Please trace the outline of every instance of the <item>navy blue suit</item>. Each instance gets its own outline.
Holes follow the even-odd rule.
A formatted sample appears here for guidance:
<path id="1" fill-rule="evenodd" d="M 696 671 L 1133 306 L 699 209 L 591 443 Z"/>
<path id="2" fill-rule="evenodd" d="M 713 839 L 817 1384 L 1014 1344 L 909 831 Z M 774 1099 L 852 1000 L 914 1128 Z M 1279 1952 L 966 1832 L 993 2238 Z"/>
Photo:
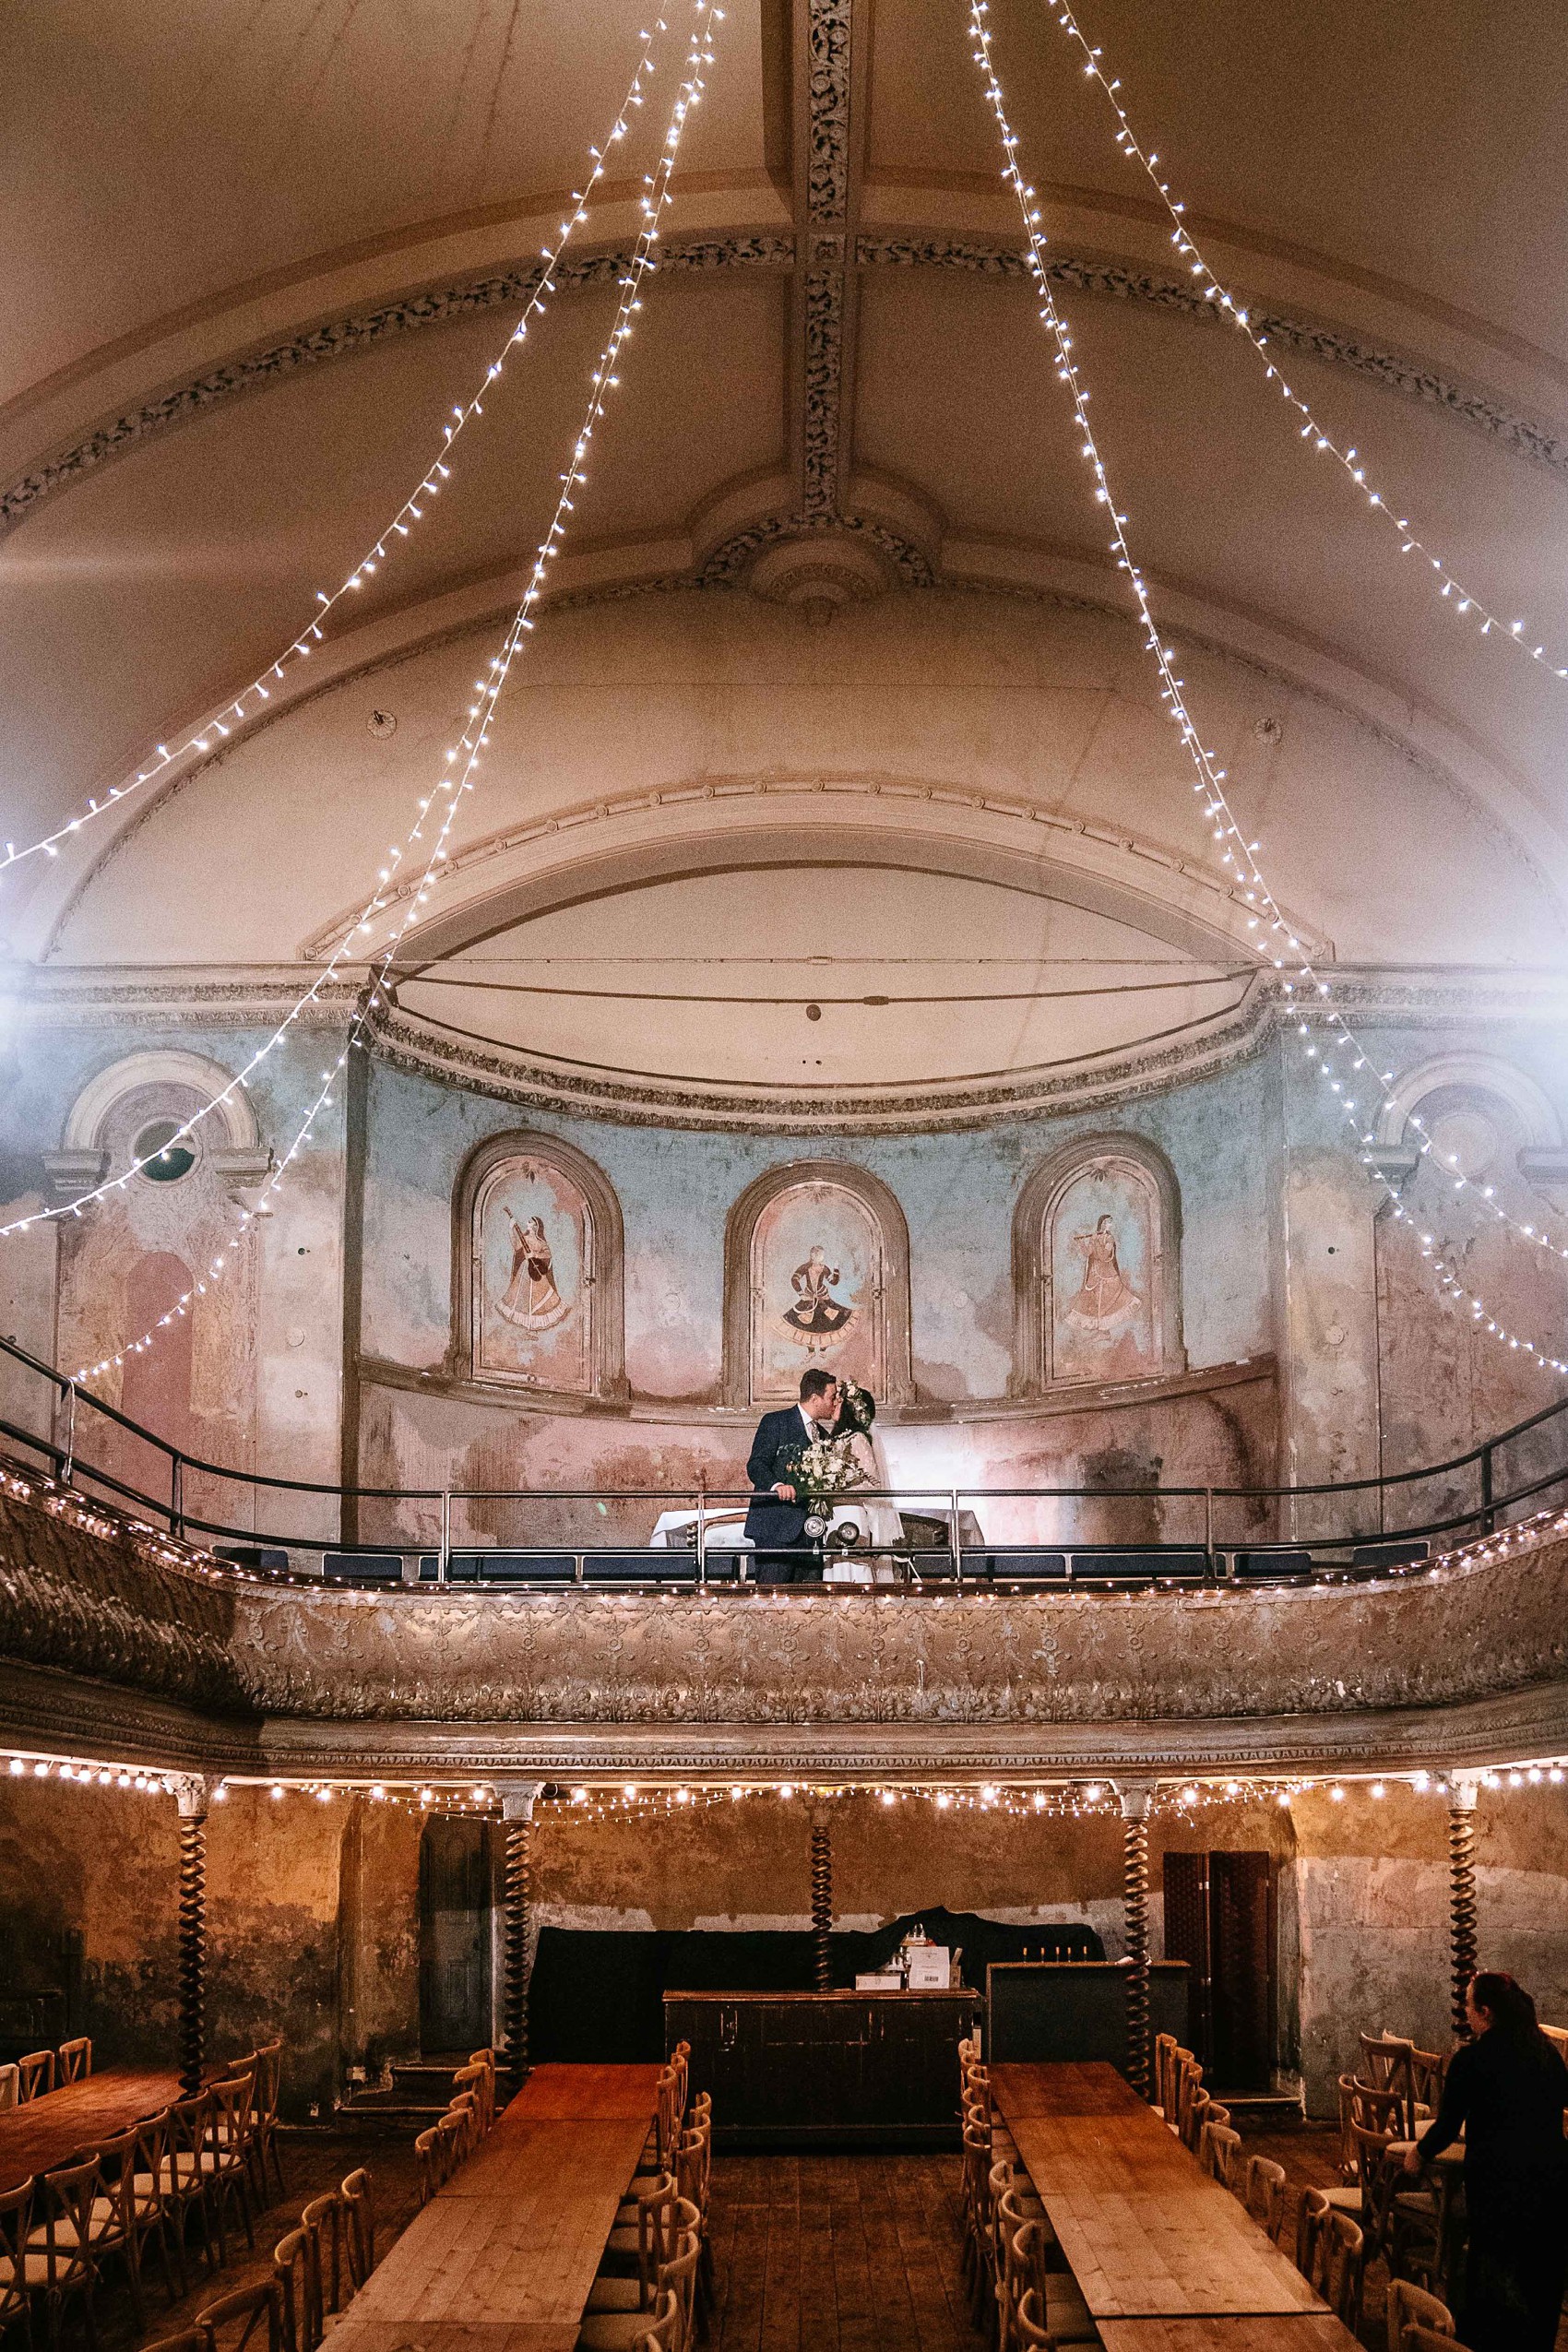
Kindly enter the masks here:
<path id="1" fill-rule="evenodd" d="M 804 1533 L 807 1507 L 802 1503 L 786 1503 L 768 1491 L 780 1482 L 792 1483 L 799 1461 L 810 1441 L 799 1407 L 794 1406 L 764 1414 L 754 1436 L 746 1472 L 754 1491 L 743 1530 L 756 1550 L 754 1564 L 758 1582 L 776 1584 L 819 1580 L 821 1568 L 808 1554 Z M 781 1556 L 784 1547 L 790 1547 L 795 1556 Z"/>

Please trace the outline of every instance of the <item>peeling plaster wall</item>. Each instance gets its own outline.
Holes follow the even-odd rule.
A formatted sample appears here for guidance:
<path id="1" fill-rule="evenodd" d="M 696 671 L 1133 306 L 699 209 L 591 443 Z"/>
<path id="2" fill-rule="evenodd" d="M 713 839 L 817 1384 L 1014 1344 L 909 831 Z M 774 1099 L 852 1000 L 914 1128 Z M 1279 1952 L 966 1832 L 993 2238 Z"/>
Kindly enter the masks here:
<path id="1" fill-rule="evenodd" d="M 1334 2112 L 1337 2075 L 1359 2066 L 1359 2034 L 1386 2030 L 1408 2035 L 1423 2047 L 1443 2050 L 1451 2043 L 1447 1811 L 1443 1798 L 1393 1783 L 1381 1802 L 1357 1786 L 1337 1804 L 1320 1789 L 1295 1800 L 1296 1872 L 1301 1915 L 1302 2067 L 1313 2112 Z M 1476 1819 L 1480 1966 L 1508 1969 L 1532 1992 L 1547 2023 L 1568 2024 L 1568 1789 L 1481 1790 Z"/>
<path id="2" fill-rule="evenodd" d="M 172 1800 L 115 1790 L 12 1780 L 0 1779 L 0 1919 L 10 1961 L 6 1993 L 44 1994 L 68 1981 L 68 1937 L 81 1938 L 80 1988 L 64 2028 L 93 2037 L 96 2063 L 176 2067 L 178 1823 Z M 342 1809 L 294 1799 L 277 1810 L 264 1789 L 235 1790 L 212 1809 L 207 1827 L 209 1969 L 207 2033 L 209 2058 L 225 2061 L 280 2034 L 285 2040 L 284 2101 L 292 2115 L 330 2108 L 339 2068 L 337 1984 Z"/>
<path id="3" fill-rule="evenodd" d="M 328 1805 L 247 1788 L 212 1810 L 208 1832 L 211 1958 L 209 2050 L 221 2058 L 280 2031 L 288 2043 L 287 2098 L 296 2115 L 329 2103 L 336 2085 L 419 2050 L 419 1815 L 362 1800 Z M 1278 2065 L 1303 2073 L 1313 2113 L 1335 2112 L 1336 2074 L 1359 2061 L 1359 2033 L 1390 2028 L 1437 2049 L 1448 2047 L 1446 1803 L 1396 1782 L 1381 1802 L 1358 1785 L 1337 1804 L 1322 1788 L 1277 1805 L 1209 1801 L 1189 1814 L 1162 1808 L 1150 1825 L 1155 1954 L 1162 1952 L 1161 1872 L 1166 1851 L 1253 1848 L 1272 1856 L 1277 1909 Z M 176 1832 L 172 1805 L 124 1793 L 0 1781 L 0 1907 L 18 1993 L 60 1984 L 65 1931 L 83 1935 L 81 1995 L 61 2028 L 92 2033 L 99 2062 L 173 2063 Z M 809 1925 L 809 1801 L 754 1797 L 645 1820 L 544 1806 L 533 1837 L 537 1922 L 621 1930 L 796 1929 Z M 1122 1956 L 1121 1821 L 1110 1811 L 1059 1821 L 860 1797 L 832 1804 L 835 1918 L 860 1928 L 936 1905 L 1017 1922 L 1087 1920 L 1113 1959 Z M 1534 1993 L 1548 2022 L 1568 2022 L 1568 1790 L 1482 1790 L 1477 1823 L 1482 1965 L 1506 1966 Z"/>

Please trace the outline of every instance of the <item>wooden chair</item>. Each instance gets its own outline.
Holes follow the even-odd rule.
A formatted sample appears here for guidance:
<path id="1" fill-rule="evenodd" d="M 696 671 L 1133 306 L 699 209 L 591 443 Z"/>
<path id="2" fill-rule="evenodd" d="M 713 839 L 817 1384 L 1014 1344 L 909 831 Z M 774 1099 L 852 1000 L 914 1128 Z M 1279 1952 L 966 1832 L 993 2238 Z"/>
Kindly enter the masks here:
<path id="1" fill-rule="evenodd" d="M 1414 2084 L 1414 2044 L 1405 2037 L 1385 2035 L 1376 2037 L 1360 2036 L 1362 2056 L 1362 2078 L 1376 2089 L 1394 2094 L 1402 2104 L 1401 2138 L 1414 2137 L 1415 2088 Z"/>
<path id="2" fill-rule="evenodd" d="M 1240 2166 L 1241 2134 L 1232 2128 L 1212 2120 L 1213 2108 L 1206 2120 L 1199 2153 L 1200 2163 L 1221 2186 L 1231 2187 Z"/>
<path id="3" fill-rule="evenodd" d="M 1432 2294 L 1404 2279 L 1390 2279 L 1386 2305 L 1387 2352 L 1408 2352 L 1410 2328 L 1420 2325 L 1438 2337 L 1453 2341 L 1456 2325 L 1447 2306 Z"/>
<path id="4" fill-rule="evenodd" d="M 1364 2264 L 1364 2236 L 1359 2225 L 1344 2213 L 1330 2208 L 1316 2234 L 1313 2266 L 1308 2274 L 1312 2286 L 1353 2335 L 1359 2329 Z"/>
<path id="5" fill-rule="evenodd" d="M 1418 2322 L 1408 2325 L 1404 2338 L 1405 2352 L 1467 2352 L 1467 2347 L 1456 2343 L 1455 2337 Z"/>
<path id="6" fill-rule="evenodd" d="M 467 2115 L 460 2111 L 455 2112 L 449 2108 L 434 2128 L 437 2151 L 436 2166 L 440 2186 L 450 2180 L 468 2152 L 469 2125 Z"/>
<path id="7" fill-rule="evenodd" d="M 963 2164 L 961 2194 L 963 2235 L 960 2267 L 968 2289 L 972 2315 L 979 2321 L 987 2307 L 982 2298 L 987 2290 L 986 2256 L 991 2229 L 989 2179 L 992 2160 L 989 2127 L 967 2117 L 962 2131 Z"/>
<path id="8" fill-rule="evenodd" d="M 1029 2289 L 1023 2298 L 1014 2321 L 1016 2342 L 1027 2352 L 1056 2352 L 1057 2340 L 1051 2334 L 1047 2322 L 1043 2299 L 1035 2289 Z"/>
<path id="9" fill-rule="evenodd" d="M 324 2325 L 326 2314 L 335 2314 L 343 2308 L 350 2274 L 348 2243 L 349 2225 L 346 2204 L 339 2191 L 330 2191 L 308 2202 L 301 2212 L 300 2227 L 314 2236 L 315 2242 L 315 2257 L 319 2296 L 319 2310 Z"/>
<path id="10" fill-rule="evenodd" d="M 58 2086 L 89 2077 L 92 2072 L 92 2043 L 89 2037 L 79 2037 L 62 2043 L 58 2048 L 55 2081 Z"/>
<path id="11" fill-rule="evenodd" d="M 160 2117 L 165 2130 L 164 2151 L 158 2171 L 158 2185 L 171 2226 L 171 2237 L 183 2286 L 187 2285 L 186 2245 L 188 2219 L 193 2208 L 200 2217 L 204 2258 L 209 2269 L 215 2266 L 206 2175 L 202 2161 L 207 2137 L 209 2098 L 206 2092 L 172 2104 Z"/>
<path id="12" fill-rule="evenodd" d="M 287 2194 L 279 2148 L 279 2103 L 284 2041 L 280 2038 L 259 2047 L 248 2063 L 254 2070 L 255 2079 L 247 2144 L 247 2158 L 260 2204 L 267 2203 L 267 2171 L 269 2159 L 280 2199 Z"/>
<path id="13" fill-rule="evenodd" d="M 682 2352 L 681 2322 L 682 2315 L 679 2301 L 673 2290 L 666 2290 L 659 2298 L 655 2309 L 648 2314 L 646 2332 L 636 2339 L 634 2352 Z"/>
<path id="14" fill-rule="evenodd" d="M 1181 2135 L 1185 2145 L 1196 2156 L 1201 2147 L 1204 2129 L 1212 2104 L 1209 2094 L 1198 2084 L 1192 2087 L 1185 2107 L 1183 2127 Z"/>
<path id="15" fill-rule="evenodd" d="M 34 2184 L 30 2176 L 15 2187 L 0 2192 L 0 2338 L 14 2322 L 20 2321 L 28 2352 L 31 2352 L 31 2297 L 26 2275 L 24 2251 L 30 2227 Z"/>
<path id="16" fill-rule="evenodd" d="M 202 2331 L 195 2327 L 157 2340 L 139 2348 L 139 2352 L 208 2352 L 208 2341 Z"/>
<path id="17" fill-rule="evenodd" d="M 461 2161 L 474 2151 L 481 2135 L 479 2101 L 472 2093 L 466 2090 L 457 2094 L 449 2101 L 444 2120 L 452 2122 L 456 2126 L 457 2160 Z"/>
<path id="18" fill-rule="evenodd" d="M 201 2168 L 210 2211 L 216 2224 L 220 2266 L 228 2262 L 226 2215 L 231 2200 L 238 2199 L 248 2247 L 254 2250 L 255 2242 L 249 2181 L 248 2156 L 255 2076 L 254 2072 L 214 2082 L 208 2095 L 208 2116 L 201 2154 Z"/>
<path id="19" fill-rule="evenodd" d="M 268 2276 L 230 2291 L 204 2307 L 196 2315 L 196 2324 L 201 2334 L 206 2352 L 244 2352 L 261 2322 L 266 2321 L 266 2352 L 284 2352 L 281 2292 L 275 2276 Z"/>
<path id="20" fill-rule="evenodd" d="M 346 2209 L 347 2228 L 346 2240 L 350 2287 L 356 2292 L 365 2282 L 375 2266 L 375 2224 L 373 2178 L 368 2169 L 360 2167 L 344 2179 L 339 2187 Z"/>
<path id="21" fill-rule="evenodd" d="M 676 2208 L 681 2201 L 673 2174 L 669 2172 L 636 2179 L 633 2195 L 619 2209 L 585 2308 L 588 2311 L 646 2310 L 653 2308 L 659 2269 L 675 2255 L 677 2231 Z"/>
<path id="22" fill-rule="evenodd" d="M 1283 2225 L 1287 2200 L 1287 2177 L 1284 2168 L 1268 2158 L 1254 2154 L 1246 2160 L 1243 2178 L 1242 2201 L 1248 2214 L 1272 2241 L 1277 2243 Z"/>
<path id="23" fill-rule="evenodd" d="M 439 2156 L 436 2127 L 431 2127 L 416 2136 L 414 2144 L 419 2180 L 419 2203 L 422 2207 L 429 2203 L 441 2185 L 438 2176 Z"/>
<path id="24" fill-rule="evenodd" d="M 96 2269 L 113 2254 L 122 2257 L 139 2328 L 146 2325 L 146 2308 L 142 2282 L 142 2245 L 148 2235 L 157 2237 L 169 2304 L 177 2301 L 164 2220 L 164 2202 L 159 2180 L 166 2134 L 162 2117 L 155 2117 L 113 2135 L 101 2143 L 97 2152 L 101 2182 L 92 2208 L 90 2247 Z"/>
<path id="25" fill-rule="evenodd" d="M 1298 2210 L 1295 2257 L 1296 2266 L 1302 2275 L 1311 2279 L 1316 2257 L 1318 2241 L 1332 2208 L 1327 2192 L 1309 2187 L 1303 2192 Z"/>
<path id="26" fill-rule="evenodd" d="M 691 2343 L 695 2320 L 695 2287 L 700 2249 L 696 2229 L 688 2227 L 678 2233 L 675 2253 L 659 2268 L 656 2295 L 659 2303 L 666 2295 L 674 2297 L 679 2315 L 672 2341 L 681 2352 Z M 577 2338 L 577 2352 L 631 2352 L 649 2333 L 649 2311 L 644 2309 L 594 2310 L 589 2300 Z"/>
<path id="27" fill-rule="evenodd" d="M 285 2234 L 273 2250 L 273 2278 L 278 2289 L 283 2352 L 315 2352 L 323 2338 L 324 2325 L 319 2239 L 315 2231 L 302 2226 Z"/>
<path id="28" fill-rule="evenodd" d="M 475 2061 L 457 2069 L 453 2075 L 453 2097 L 467 2094 L 472 2098 L 476 2116 L 476 2140 L 483 2138 L 490 2127 L 493 2107 L 489 2088 L 493 2079 L 489 2070 L 483 2063 Z"/>
<path id="29" fill-rule="evenodd" d="M 43 2299 L 51 2347 L 59 2345 L 63 2310 L 72 2295 L 82 2299 L 85 2336 L 90 2348 L 97 2346 L 92 2294 L 96 2282 L 96 2263 L 92 2249 L 92 2213 L 103 2183 L 96 2154 L 84 2162 L 42 2174 L 34 2181 L 34 2219 L 24 2242 L 22 2273 L 30 2294 Z"/>
<path id="30" fill-rule="evenodd" d="M 52 2091 L 55 2085 L 55 2053 L 52 2050 L 40 2050 L 23 2056 L 17 2061 L 18 2073 L 18 2104 L 25 2104 Z"/>
<path id="31" fill-rule="evenodd" d="M 20 2102 L 19 2070 L 15 2061 L 0 2064 L 0 2111 L 12 2111 Z"/>
<path id="32" fill-rule="evenodd" d="M 1155 2104 L 1163 2120 L 1171 2120 L 1176 2096 L 1178 2044 L 1175 2036 L 1162 2032 L 1155 2036 L 1153 2053 Z"/>

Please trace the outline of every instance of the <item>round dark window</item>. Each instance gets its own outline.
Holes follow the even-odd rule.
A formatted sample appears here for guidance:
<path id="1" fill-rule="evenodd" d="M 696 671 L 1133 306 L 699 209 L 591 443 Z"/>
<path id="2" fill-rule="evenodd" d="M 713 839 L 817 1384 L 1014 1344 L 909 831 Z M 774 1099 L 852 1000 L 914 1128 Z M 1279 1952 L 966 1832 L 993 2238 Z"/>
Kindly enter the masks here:
<path id="1" fill-rule="evenodd" d="M 180 1133 L 180 1122 L 165 1118 L 151 1123 L 137 1134 L 133 1148 L 133 1158 L 142 1163 L 141 1171 L 149 1181 L 161 1183 L 176 1182 L 188 1174 L 196 1163 L 196 1154 L 185 1142 L 173 1140 Z"/>

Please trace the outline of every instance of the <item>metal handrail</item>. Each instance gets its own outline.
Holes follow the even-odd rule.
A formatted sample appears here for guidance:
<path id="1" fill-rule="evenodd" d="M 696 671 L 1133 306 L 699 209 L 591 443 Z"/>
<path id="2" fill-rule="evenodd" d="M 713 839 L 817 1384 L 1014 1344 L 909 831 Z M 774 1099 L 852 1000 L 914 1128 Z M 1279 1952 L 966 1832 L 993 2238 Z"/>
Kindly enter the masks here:
<path id="1" fill-rule="evenodd" d="M 185 1508 L 189 1477 L 208 1479 L 259 1493 L 299 1494 L 344 1503 L 364 1502 L 439 1506 L 442 1582 L 453 1550 L 479 1549 L 452 1536 L 453 1503 L 647 1503 L 695 1508 L 697 1560 L 705 1569 L 713 1509 L 749 1502 L 750 1488 L 418 1488 L 333 1483 L 230 1467 L 190 1455 L 6 1337 L 0 1337 L 0 1353 L 53 1391 L 56 1420 L 64 1415 L 64 1443 L 0 1418 L 0 1437 L 44 1456 L 62 1483 L 89 1482 L 145 1511 L 177 1534 L 186 1531 L 261 1549 L 323 1549 L 348 1553 L 409 1549 L 408 1540 L 337 1542 L 321 1537 L 280 1536 L 196 1515 Z M 1568 1414 L 1565 1396 L 1491 1437 L 1439 1462 L 1368 1478 L 1284 1485 L 974 1485 L 854 1489 L 856 1500 L 925 1503 L 947 1524 L 953 1557 L 961 1565 L 965 1544 L 960 1523 L 962 1504 L 987 1502 L 1202 1502 L 1205 1552 L 1216 1554 L 1216 1503 L 1288 1503 L 1384 1492 L 1479 1467 L 1478 1503 L 1408 1527 L 1303 1538 L 1261 1537 L 1221 1545 L 1223 1550 L 1299 1548 L 1303 1542 L 1324 1550 L 1443 1535 L 1468 1526 L 1490 1533 L 1501 1515 L 1568 1480 L 1568 1443 L 1562 1465 L 1503 1492 L 1497 1490 L 1497 1455 L 1507 1445 Z M 158 1499 L 85 1456 L 80 1414 L 84 1408 L 165 1457 L 170 1471 L 167 1499 Z M 1004 1538 L 993 1538 L 996 1550 L 1027 1548 Z M 1093 1548 L 1068 1537 L 1055 1548 Z M 612 1542 L 585 1550 L 625 1550 Z M 1158 1550 L 1158 1537 L 1140 1548 Z"/>

